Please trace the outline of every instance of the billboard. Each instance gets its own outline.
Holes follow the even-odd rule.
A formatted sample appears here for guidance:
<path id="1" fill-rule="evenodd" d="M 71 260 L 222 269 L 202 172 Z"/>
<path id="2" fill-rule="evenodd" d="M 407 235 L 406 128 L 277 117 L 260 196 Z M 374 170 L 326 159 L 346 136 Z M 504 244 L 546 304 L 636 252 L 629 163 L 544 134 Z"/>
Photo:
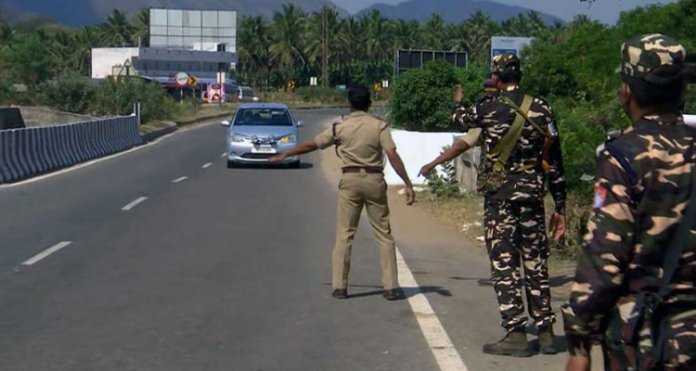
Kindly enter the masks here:
<path id="1" fill-rule="evenodd" d="M 401 73 L 409 69 L 420 68 L 425 64 L 437 60 L 442 60 L 461 68 L 466 68 L 468 64 L 468 53 L 466 52 L 443 51 L 429 50 L 398 50 L 396 54 L 396 73 L 397 77 Z"/>
<path id="2" fill-rule="evenodd" d="M 162 9 L 152 8 L 150 12 L 150 47 L 161 47 L 204 50 L 211 47 L 217 48 L 217 44 L 225 44 L 225 50 L 218 51 L 236 52 L 236 36 L 237 16 L 236 11 L 201 10 Z"/>
<path id="3" fill-rule="evenodd" d="M 534 38 L 524 37 L 507 37 L 493 36 L 491 42 L 491 58 L 497 55 L 504 54 L 513 54 L 519 56 L 520 52 L 526 46 L 530 45 Z"/>

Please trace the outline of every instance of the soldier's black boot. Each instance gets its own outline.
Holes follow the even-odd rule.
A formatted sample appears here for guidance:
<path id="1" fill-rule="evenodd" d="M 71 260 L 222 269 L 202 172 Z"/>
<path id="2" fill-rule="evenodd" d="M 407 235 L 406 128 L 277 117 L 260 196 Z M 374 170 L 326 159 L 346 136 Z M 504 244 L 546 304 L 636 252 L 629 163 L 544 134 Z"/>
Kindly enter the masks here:
<path id="1" fill-rule="evenodd" d="M 486 344 L 483 347 L 483 352 L 489 354 L 510 356 L 517 357 L 530 357 L 536 353 L 532 348 L 529 343 L 524 329 L 517 330 L 514 330 L 508 333 L 503 339 L 496 343 Z"/>
<path id="2" fill-rule="evenodd" d="M 538 337 L 540 349 L 541 354 L 557 354 L 558 352 L 555 346 L 555 337 L 552 326 L 547 326 L 547 327 L 539 329 L 539 333 Z"/>

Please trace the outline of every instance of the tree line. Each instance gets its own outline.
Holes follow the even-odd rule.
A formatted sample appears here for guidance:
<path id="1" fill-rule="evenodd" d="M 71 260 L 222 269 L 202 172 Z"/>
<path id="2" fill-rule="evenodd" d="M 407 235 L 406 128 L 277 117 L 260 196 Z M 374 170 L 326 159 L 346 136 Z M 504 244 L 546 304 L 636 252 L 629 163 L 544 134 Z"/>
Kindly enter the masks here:
<path id="1" fill-rule="evenodd" d="M 452 51 L 469 51 L 472 62 L 486 62 L 490 51 L 490 36 L 499 35 L 540 37 L 557 33 L 564 27 L 561 23 L 547 25 L 538 12 L 521 14 L 502 23 L 495 22 L 485 13 L 479 12 L 457 24 L 448 23 L 440 15 L 434 15 L 425 21 L 389 20 L 376 10 L 359 17 L 341 17 L 334 8 L 326 6 L 317 11 L 309 13 L 291 4 L 286 4 L 269 19 L 261 16 L 244 16 L 238 24 L 238 77 L 253 85 L 268 85 L 280 88 L 290 79 L 296 80 L 300 86 L 308 84 L 310 76 L 321 76 L 322 64 L 325 54 L 327 59 L 331 85 L 355 82 L 370 83 L 391 77 L 396 49 L 432 49 Z M 102 47 L 147 46 L 150 11 L 146 9 L 131 17 L 120 10 L 112 10 L 104 24 L 74 28 L 63 27 L 41 17 L 12 25 L 0 16 L 0 60 L 3 78 L 33 86 L 68 72 L 74 72 L 88 76 L 91 68 L 91 48 Z"/>

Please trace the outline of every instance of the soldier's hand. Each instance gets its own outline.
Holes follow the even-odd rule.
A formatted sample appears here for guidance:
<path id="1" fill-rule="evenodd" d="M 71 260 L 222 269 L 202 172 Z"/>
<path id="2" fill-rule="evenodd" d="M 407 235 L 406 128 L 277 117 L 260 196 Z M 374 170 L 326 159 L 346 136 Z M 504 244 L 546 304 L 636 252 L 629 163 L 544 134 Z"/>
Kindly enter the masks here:
<path id="1" fill-rule="evenodd" d="M 415 202 L 416 196 L 415 192 L 412 186 L 407 186 L 405 189 L 405 193 L 407 201 L 407 205 L 411 205 Z"/>
<path id="2" fill-rule="evenodd" d="M 587 357 L 576 355 L 571 355 L 567 363 L 566 371 L 591 371 L 591 360 Z"/>
<path id="3" fill-rule="evenodd" d="M 550 220 L 550 230 L 552 231 L 553 241 L 557 242 L 565 235 L 566 231 L 566 224 L 565 215 L 558 213 L 554 213 Z"/>
<path id="4" fill-rule="evenodd" d="M 435 167 L 435 165 L 433 165 L 430 163 L 425 165 L 424 165 L 419 172 L 418 176 L 421 176 L 426 177 L 432 172 Z"/>

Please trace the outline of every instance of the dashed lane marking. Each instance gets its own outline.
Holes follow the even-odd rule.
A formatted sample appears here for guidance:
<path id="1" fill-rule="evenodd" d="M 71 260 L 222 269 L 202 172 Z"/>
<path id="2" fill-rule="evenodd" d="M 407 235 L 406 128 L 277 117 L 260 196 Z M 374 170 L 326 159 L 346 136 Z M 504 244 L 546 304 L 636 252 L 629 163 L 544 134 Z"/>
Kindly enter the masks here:
<path id="1" fill-rule="evenodd" d="M 202 168 L 205 169 L 206 169 L 212 166 L 214 164 L 212 163 L 207 163 L 203 165 Z"/>
<path id="2" fill-rule="evenodd" d="M 171 182 L 173 183 L 180 183 L 188 179 L 188 177 L 184 176 L 181 177 L 176 179 Z"/>
<path id="3" fill-rule="evenodd" d="M 122 211 L 129 211 L 136 207 L 138 205 L 148 199 L 146 198 L 148 197 L 140 197 L 128 204 L 122 208 Z"/>
<path id="4" fill-rule="evenodd" d="M 72 241 L 63 241 L 53 246 L 34 256 L 21 264 L 24 266 L 31 266 L 53 254 L 72 244 Z"/>

